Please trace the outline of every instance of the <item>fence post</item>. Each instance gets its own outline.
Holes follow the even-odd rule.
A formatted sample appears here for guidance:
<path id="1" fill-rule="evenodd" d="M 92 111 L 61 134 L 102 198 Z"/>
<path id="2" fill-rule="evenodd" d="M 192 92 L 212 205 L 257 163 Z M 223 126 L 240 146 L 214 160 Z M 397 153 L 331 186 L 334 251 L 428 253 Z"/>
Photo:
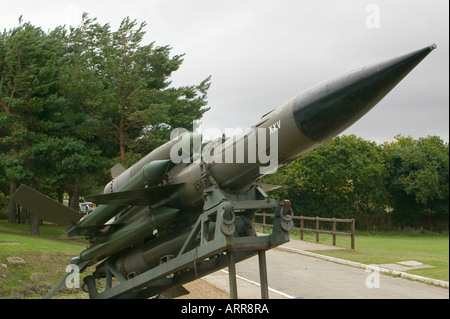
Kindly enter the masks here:
<path id="1" fill-rule="evenodd" d="M 263 214 L 263 233 L 265 233 L 266 220 L 266 216 L 264 211 L 262 214 Z"/>
<path id="2" fill-rule="evenodd" d="M 316 241 L 318 244 L 319 240 L 319 231 L 318 233 L 319 227 L 319 217 L 316 216 L 316 232 L 317 230 L 316 235 Z"/>
<path id="3" fill-rule="evenodd" d="M 352 218 L 351 229 L 351 249 L 354 250 L 355 248 L 355 218 Z"/>
<path id="4" fill-rule="evenodd" d="M 332 232 L 333 238 L 333 246 L 336 246 L 336 221 L 334 217 L 333 218 Z"/>
<path id="5" fill-rule="evenodd" d="M 300 238 L 301 240 L 305 239 L 303 237 L 304 232 L 303 231 L 304 225 L 304 221 L 303 216 L 300 216 Z"/>

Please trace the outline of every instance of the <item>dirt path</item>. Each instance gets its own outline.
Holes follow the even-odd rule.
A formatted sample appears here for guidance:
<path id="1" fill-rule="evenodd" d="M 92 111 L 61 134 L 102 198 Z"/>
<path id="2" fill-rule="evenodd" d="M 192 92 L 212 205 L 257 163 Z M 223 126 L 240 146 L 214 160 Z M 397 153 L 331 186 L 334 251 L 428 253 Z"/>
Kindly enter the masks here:
<path id="1" fill-rule="evenodd" d="M 230 298 L 229 294 L 212 285 L 208 283 L 204 280 L 200 278 L 194 281 L 188 283 L 183 286 L 190 292 L 188 295 L 182 296 L 175 299 L 228 299 Z"/>

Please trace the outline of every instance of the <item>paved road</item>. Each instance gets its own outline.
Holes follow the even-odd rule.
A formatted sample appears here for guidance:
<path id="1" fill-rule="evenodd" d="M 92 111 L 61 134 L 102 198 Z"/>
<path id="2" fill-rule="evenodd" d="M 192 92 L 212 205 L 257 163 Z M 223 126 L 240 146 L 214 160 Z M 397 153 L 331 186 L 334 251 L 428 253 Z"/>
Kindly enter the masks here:
<path id="1" fill-rule="evenodd" d="M 268 279 L 270 290 L 270 298 L 289 298 L 320 299 L 356 299 L 360 298 L 369 299 L 425 299 L 429 298 L 436 299 L 449 299 L 449 293 L 448 289 L 387 275 L 336 263 L 304 255 L 276 249 L 272 249 L 266 253 L 268 272 Z M 260 298 L 261 294 L 258 286 L 259 280 L 258 258 L 254 257 L 236 265 L 238 280 L 238 298 Z M 206 280 L 224 290 L 229 291 L 228 284 L 228 274 L 222 270 L 206 277 Z"/>

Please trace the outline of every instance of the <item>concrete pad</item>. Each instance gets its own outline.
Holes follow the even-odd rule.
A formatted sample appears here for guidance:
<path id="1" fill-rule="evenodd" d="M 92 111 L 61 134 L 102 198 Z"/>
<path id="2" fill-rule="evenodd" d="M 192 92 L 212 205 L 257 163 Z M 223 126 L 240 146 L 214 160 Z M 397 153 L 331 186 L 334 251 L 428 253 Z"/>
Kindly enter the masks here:
<path id="1" fill-rule="evenodd" d="M 407 266 L 413 269 L 414 269 L 433 268 L 434 266 L 421 263 L 422 262 L 412 261 L 404 261 L 400 262 L 395 262 L 398 264 L 402 265 Z"/>
<path id="2" fill-rule="evenodd" d="M 395 263 L 389 263 L 387 264 L 383 264 L 375 265 L 381 267 L 381 268 L 385 268 L 394 270 L 399 271 L 404 271 L 411 270 L 411 267 L 410 267 L 399 265 Z"/>
<path id="3" fill-rule="evenodd" d="M 385 264 L 376 265 L 382 268 L 393 269 L 391 270 L 402 271 L 406 271 L 416 269 L 432 268 L 435 267 L 431 265 L 427 265 L 416 261 L 402 261 L 400 262 Z"/>
<path id="4" fill-rule="evenodd" d="M 410 267 L 420 266 L 424 264 L 416 261 L 403 261 L 401 262 L 397 262 L 395 263 Z"/>

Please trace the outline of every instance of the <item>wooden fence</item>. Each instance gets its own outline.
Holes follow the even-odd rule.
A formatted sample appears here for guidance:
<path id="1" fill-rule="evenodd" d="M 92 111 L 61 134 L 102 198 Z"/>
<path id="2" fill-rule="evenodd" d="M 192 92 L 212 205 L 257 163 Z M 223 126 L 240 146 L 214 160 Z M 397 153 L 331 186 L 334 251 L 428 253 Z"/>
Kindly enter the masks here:
<path id="1" fill-rule="evenodd" d="M 333 245 L 336 245 L 336 235 L 345 236 L 351 236 L 351 249 L 354 250 L 355 248 L 355 218 L 349 219 L 327 218 L 316 217 L 296 216 L 292 216 L 293 220 L 300 220 L 300 227 L 293 227 L 293 230 L 297 230 L 300 231 L 300 239 L 303 240 L 303 236 L 304 232 L 311 232 L 316 234 L 316 242 L 319 242 L 319 234 L 329 234 L 333 236 Z M 262 216 L 263 220 L 262 223 L 253 223 L 263 227 L 263 234 L 266 227 L 273 227 L 273 225 L 266 223 L 266 217 L 274 217 L 274 214 L 269 214 L 264 212 L 262 213 L 255 213 L 255 216 Z M 336 231 L 336 227 L 337 223 L 351 223 L 351 230 L 349 233 L 345 232 Z M 332 230 L 320 230 L 320 221 L 325 222 L 332 222 Z M 304 220 L 315 221 L 315 228 L 304 228 Z"/>

